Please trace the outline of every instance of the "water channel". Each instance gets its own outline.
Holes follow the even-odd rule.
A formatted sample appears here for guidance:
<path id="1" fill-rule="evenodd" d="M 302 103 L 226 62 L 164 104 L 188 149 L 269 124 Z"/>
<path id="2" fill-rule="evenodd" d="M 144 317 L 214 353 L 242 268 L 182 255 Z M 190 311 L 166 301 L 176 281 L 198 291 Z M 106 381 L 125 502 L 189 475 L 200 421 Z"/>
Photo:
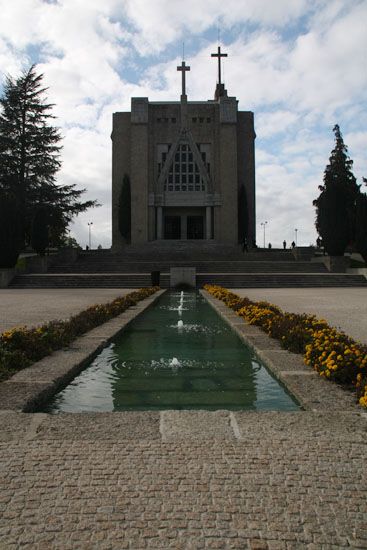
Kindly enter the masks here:
<path id="1" fill-rule="evenodd" d="M 166 293 L 103 349 L 87 368 L 82 372 L 63 390 L 54 397 L 42 411 L 51 413 L 66 412 L 182 409 L 231 410 L 298 410 L 298 404 L 255 357 L 236 334 L 218 315 L 199 293 L 174 291 Z"/>

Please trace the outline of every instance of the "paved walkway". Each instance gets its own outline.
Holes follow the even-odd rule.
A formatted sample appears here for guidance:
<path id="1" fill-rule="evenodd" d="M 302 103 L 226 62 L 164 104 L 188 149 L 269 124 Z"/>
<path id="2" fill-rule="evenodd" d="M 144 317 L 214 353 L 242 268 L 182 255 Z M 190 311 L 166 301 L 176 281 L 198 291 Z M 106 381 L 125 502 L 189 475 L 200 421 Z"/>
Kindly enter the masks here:
<path id="1" fill-rule="evenodd" d="M 0 333 L 16 326 L 33 326 L 57 319 L 65 319 L 92 305 L 99 303 L 105 303 L 111 301 L 118 296 L 124 295 L 136 289 L 0 289 Z"/>
<path id="2" fill-rule="evenodd" d="M 351 414 L 299 412 L 295 413 L 246 413 L 175 411 L 158 413 L 118 413 L 53 415 L 0 412 L 0 437 L 2 441 L 0 463 L 0 549 L 94 549 L 99 550 L 133 548 L 222 549 L 233 548 L 259 550 L 367 548 L 366 466 L 365 461 L 367 418 Z"/>
<path id="3" fill-rule="evenodd" d="M 284 310 L 299 313 L 312 313 L 327 320 L 330 324 L 342 330 L 352 337 L 362 342 L 367 343 L 367 288 L 307 288 L 303 289 L 287 288 L 280 288 L 276 289 L 233 289 L 234 292 L 242 296 L 247 296 L 251 299 L 256 300 L 266 300 L 279 306 Z"/>
<path id="4" fill-rule="evenodd" d="M 0 549 L 108 550 L 158 548 L 198 549 L 205 548 L 267 550 L 332 550 L 340 548 L 367 548 L 367 470 L 366 465 L 367 413 L 325 410 L 284 413 L 270 412 L 186 411 L 62 414 L 58 415 L 28 414 L 3 410 L 0 414 Z M 115 291 L 32 291 L 24 298 L 26 291 L 1 291 L 0 300 L 9 292 L 7 320 L 10 324 L 19 307 L 23 308 L 22 323 L 34 324 L 59 312 L 66 316 L 89 303 L 103 301 L 102 296 Z M 351 290 L 339 290 L 343 297 Z"/>

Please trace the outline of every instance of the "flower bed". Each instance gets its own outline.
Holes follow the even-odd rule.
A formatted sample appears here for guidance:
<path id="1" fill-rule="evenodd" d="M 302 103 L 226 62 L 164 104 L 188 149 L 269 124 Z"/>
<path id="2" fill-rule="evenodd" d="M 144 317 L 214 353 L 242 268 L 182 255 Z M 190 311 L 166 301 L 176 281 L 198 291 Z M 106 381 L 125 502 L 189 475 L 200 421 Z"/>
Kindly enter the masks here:
<path id="1" fill-rule="evenodd" d="M 278 307 L 267 302 L 254 302 L 247 298 L 243 298 L 221 287 L 213 285 L 205 285 L 204 289 L 234 310 L 250 324 L 258 326 L 270 336 L 278 340 L 283 348 L 295 353 L 302 353 L 306 364 L 318 372 L 323 377 L 355 390 L 357 399 L 360 405 L 367 408 L 367 346 L 360 344 L 345 334 L 328 325 L 326 321 L 317 319 L 314 315 L 298 314 L 284 312 Z"/>
<path id="2" fill-rule="evenodd" d="M 155 293 L 160 287 L 151 287 L 138 290 L 117 298 L 111 302 L 92 306 L 64 321 L 52 321 L 36 328 L 17 327 L 5 332 L 0 335 L 0 381 L 8 378 L 16 372 L 28 366 L 49 354 L 67 345 L 81 335 L 118 315 L 145 298 Z"/>

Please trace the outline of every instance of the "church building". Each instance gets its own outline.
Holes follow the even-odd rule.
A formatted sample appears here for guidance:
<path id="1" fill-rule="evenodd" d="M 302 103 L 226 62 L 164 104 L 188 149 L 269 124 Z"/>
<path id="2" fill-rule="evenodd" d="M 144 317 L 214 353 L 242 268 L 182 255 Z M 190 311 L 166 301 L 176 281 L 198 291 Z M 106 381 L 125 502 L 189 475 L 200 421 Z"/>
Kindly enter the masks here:
<path id="1" fill-rule="evenodd" d="M 136 97 L 131 99 L 131 112 L 117 112 L 113 114 L 112 147 L 112 184 L 113 250 L 122 249 L 125 241 L 119 230 L 119 205 L 123 180 L 130 182 L 131 202 L 131 234 L 129 240 L 133 246 L 157 240 L 205 240 L 234 245 L 246 238 L 250 244 L 255 241 L 255 170 L 254 147 L 255 134 L 253 112 L 239 111 L 237 98 L 229 96 L 221 79 L 221 58 L 226 56 L 218 46 L 218 52 L 211 56 L 218 58 L 218 79 L 213 100 L 203 101 L 188 101 L 186 90 L 186 74 L 191 68 L 184 62 L 176 69 L 182 73 L 182 90 L 180 101 L 150 102 L 146 97 Z"/>

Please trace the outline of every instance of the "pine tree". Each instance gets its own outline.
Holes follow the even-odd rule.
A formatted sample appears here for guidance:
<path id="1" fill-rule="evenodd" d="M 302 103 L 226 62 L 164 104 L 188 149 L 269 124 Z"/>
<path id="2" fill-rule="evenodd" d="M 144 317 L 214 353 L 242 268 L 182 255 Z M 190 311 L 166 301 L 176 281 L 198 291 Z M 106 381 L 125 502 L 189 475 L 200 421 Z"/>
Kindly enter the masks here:
<path id="1" fill-rule="evenodd" d="M 352 172 L 353 161 L 349 158 L 347 146 L 345 145 L 338 124 L 333 129 L 335 136 L 335 147 L 332 152 L 324 173 L 324 184 L 319 186 L 320 196 L 312 202 L 316 208 L 316 228 L 324 243 L 326 251 L 331 255 L 343 255 L 348 244 L 354 242 L 355 232 L 355 216 L 357 196 L 360 192 L 355 177 Z"/>
<path id="2" fill-rule="evenodd" d="M 119 225 L 119 229 L 120 233 L 127 243 L 130 243 L 131 239 L 131 198 L 130 179 L 126 173 L 123 178 L 123 181 L 119 199 L 118 221 Z"/>
<path id="3" fill-rule="evenodd" d="M 50 124 L 54 117 L 50 112 L 53 106 L 43 97 L 47 89 L 42 87 L 43 74 L 36 75 L 35 65 L 15 80 L 9 76 L 5 82 L 3 96 L 0 100 L 0 189 L 15 199 L 21 224 L 21 243 L 29 242 L 32 220 L 39 207 L 46 206 L 49 212 L 50 230 L 54 229 L 55 239 L 61 234 L 65 234 L 72 217 L 92 206 L 97 206 L 95 201 L 80 202 L 80 197 L 86 190 L 76 190 L 74 185 L 56 186 L 56 175 L 61 166 L 60 156 L 61 146 L 61 136 L 59 130 Z"/>

